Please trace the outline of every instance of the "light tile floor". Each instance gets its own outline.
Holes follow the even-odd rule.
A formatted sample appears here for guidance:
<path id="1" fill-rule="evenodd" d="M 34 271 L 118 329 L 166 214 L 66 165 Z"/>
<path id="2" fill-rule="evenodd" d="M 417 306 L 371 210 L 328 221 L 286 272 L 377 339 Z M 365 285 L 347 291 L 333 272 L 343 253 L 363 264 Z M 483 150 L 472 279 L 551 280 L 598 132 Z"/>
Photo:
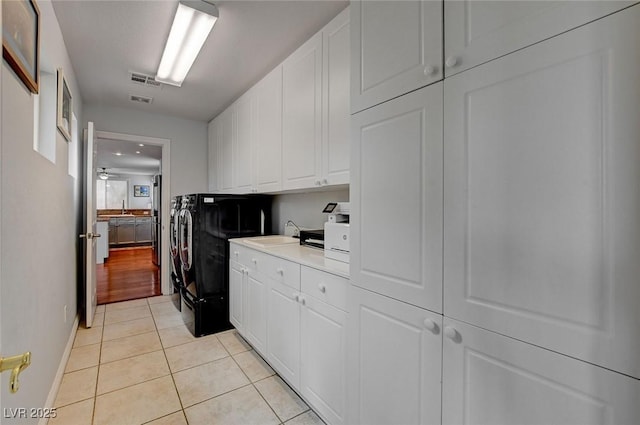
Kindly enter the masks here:
<path id="1" fill-rule="evenodd" d="M 179 313 L 167 297 L 156 297 L 99 306 L 96 314 L 94 327 L 88 329 L 80 325 L 55 403 L 57 417 L 49 421 L 49 425 L 138 425 L 143 424 L 166 425 L 252 424 L 323 425 L 322 421 L 234 330 L 195 339 L 183 324 Z"/>

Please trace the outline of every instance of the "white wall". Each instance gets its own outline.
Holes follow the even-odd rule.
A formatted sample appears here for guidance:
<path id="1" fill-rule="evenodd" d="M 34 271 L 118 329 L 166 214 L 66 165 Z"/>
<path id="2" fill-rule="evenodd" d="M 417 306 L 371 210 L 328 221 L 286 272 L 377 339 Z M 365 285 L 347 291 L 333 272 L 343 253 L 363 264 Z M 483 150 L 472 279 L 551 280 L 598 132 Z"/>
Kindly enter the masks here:
<path id="1" fill-rule="evenodd" d="M 150 114 L 138 110 L 98 105 L 84 105 L 84 128 L 88 121 L 93 121 L 97 131 L 114 132 L 135 135 L 171 139 L 171 175 L 170 188 L 172 196 L 182 194 L 207 191 L 207 123 L 157 114 Z"/>
<path id="2" fill-rule="evenodd" d="M 152 209 L 153 183 L 153 175 L 139 175 L 117 174 L 117 177 L 110 178 L 107 182 L 110 180 L 124 180 L 128 182 L 128 192 L 127 209 Z M 134 185 L 144 185 L 149 186 L 149 197 L 134 197 Z"/>
<path id="3" fill-rule="evenodd" d="M 33 149 L 34 125 L 34 102 L 31 94 L 3 60 L 2 66 L 1 119 L 1 191 L 2 216 L 0 220 L 1 232 L 1 302 L 2 355 L 12 355 L 32 351 L 32 365 L 20 375 L 20 392 L 11 395 L 8 390 L 8 373 L 2 374 L 2 408 L 39 407 L 44 405 L 51 387 L 72 329 L 76 310 L 77 284 L 77 258 L 79 254 L 80 196 L 81 181 L 68 176 L 68 144 L 60 134 L 56 131 L 55 154 L 55 165 Z M 41 18 L 41 69 L 53 73 L 58 66 L 63 68 L 74 96 L 74 112 L 80 119 L 82 110 L 82 100 L 51 3 L 47 0 L 39 0 Z M 35 424 L 37 419 L 2 419 L 3 424 Z M 63 315 L 65 304 L 68 310 L 66 321 Z"/>
<path id="4" fill-rule="evenodd" d="M 283 194 L 274 196 L 272 207 L 272 226 L 274 233 L 284 234 L 284 225 L 287 220 L 292 220 L 300 227 L 315 229 L 323 229 L 328 216 L 322 212 L 327 203 L 332 202 L 349 202 L 349 189 L 339 189 L 339 190 L 303 193 Z"/>

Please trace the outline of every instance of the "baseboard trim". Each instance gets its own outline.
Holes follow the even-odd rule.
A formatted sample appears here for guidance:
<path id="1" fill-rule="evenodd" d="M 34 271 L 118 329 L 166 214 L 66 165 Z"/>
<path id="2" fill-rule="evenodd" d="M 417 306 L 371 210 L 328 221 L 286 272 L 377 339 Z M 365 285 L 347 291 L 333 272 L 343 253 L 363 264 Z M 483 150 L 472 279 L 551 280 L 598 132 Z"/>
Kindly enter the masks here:
<path id="1" fill-rule="evenodd" d="M 47 408 L 53 408 L 58 391 L 59 390 L 64 373 L 73 345 L 79 324 L 80 316 L 76 315 L 69 338 L 62 357 L 55 377 L 53 382 L 44 407 Z M 49 419 L 44 417 L 39 420 L 38 425 L 47 425 Z"/>

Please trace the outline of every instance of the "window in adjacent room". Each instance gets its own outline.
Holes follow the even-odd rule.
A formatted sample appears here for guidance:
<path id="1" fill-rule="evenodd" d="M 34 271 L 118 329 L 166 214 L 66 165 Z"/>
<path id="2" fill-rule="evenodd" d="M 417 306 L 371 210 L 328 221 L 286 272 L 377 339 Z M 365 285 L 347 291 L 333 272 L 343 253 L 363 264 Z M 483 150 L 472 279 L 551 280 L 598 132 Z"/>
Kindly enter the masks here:
<path id="1" fill-rule="evenodd" d="M 125 209 L 128 208 L 128 182 L 124 180 L 113 180 L 110 179 L 106 180 L 97 180 L 96 199 L 96 209 L 121 209 L 124 201 L 124 205 Z"/>

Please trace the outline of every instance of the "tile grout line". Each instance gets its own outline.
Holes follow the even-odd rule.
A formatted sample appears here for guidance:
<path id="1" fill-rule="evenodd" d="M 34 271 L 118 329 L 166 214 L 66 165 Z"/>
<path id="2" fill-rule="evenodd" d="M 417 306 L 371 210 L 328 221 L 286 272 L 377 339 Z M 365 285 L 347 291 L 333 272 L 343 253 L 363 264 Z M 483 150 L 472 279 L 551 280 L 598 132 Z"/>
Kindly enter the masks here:
<path id="1" fill-rule="evenodd" d="M 177 387 L 165 349 L 162 343 L 162 339 L 160 337 L 159 330 L 155 318 L 152 311 L 152 316 L 155 329 L 156 327 L 156 332 L 160 341 L 160 345 L 169 371 L 169 376 L 171 377 L 172 383 L 180 405 L 181 411 L 188 425 L 188 421 L 185 410 L 183 402 Z M 150 311 L 151 310 L 149 302 L 146 298 Z M 152 420 L 160 419 L 156 418 Z M 172 414 L 176 412 L 170 413 Z"/>

